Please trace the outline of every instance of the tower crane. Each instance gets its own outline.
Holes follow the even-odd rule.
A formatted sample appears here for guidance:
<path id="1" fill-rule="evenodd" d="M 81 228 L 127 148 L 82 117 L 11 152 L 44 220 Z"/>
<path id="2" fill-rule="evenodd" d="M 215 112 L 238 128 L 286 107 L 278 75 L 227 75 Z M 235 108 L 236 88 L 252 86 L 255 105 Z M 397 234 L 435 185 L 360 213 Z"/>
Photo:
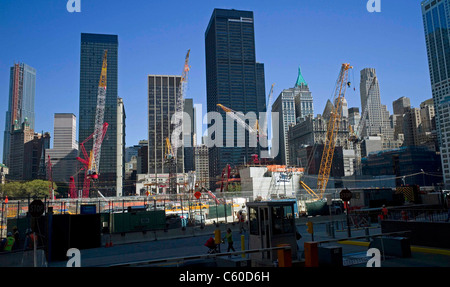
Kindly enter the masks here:
<path id="1" fill-rule="evenodd" d="M 267 131 L 266 133 L 267 128 L 269 111 L 269 108 L 267 108 L 266 118 L 264 123 L 262 127 L 261 128 L 257 119 L 254 127 L 252 127 L 245 122 L 237 113 L 237 112 L 221 104 L 217 104 L 217 106 L 221 108 L 222 110 L 226 112 L 226 116 L 227 115 L 233 119 L 237 121 L 236 122 L 247 130 L 252 134 L 267 136 Z M 267 107 L 271 107 L 271 101 L 273 93 L 273 88 L 275 84 L 272 84 L 270 94 L 269 92 Z"/>
<path id="2" fill-rule="evenodd" d="M 333 98 L 333 102 L 336 103 L 330 115 L 327 125 L 327 131 L 319 171 L 317 182 L 317 188 L 318 194 L 310 188 L 302 181 L 300 181 L 301 186 L 311 195 L 313 196 L 315 200 L 322 200 L 329 178 L 334 154 L 337 135 L 339 129 L 342 109 L 342 99 L 344 98 L 346 89 L 351 84 L 348 80 L 348 70 L 354 68 L 345 62 L 342 66 L 337 80 Z"/>
<path id="3" fill-rule="evenodd" d="M 107 81 L 107 49 L 104 53 L 97 95 L 97 102 L 95 120 L 94 132 L 79 145 L 84 158 L 78 157 L 77 158 L 83 165 L 82 169 L 85 169 L 85 174 L 83 188 L 83 197 L 89 197 L 90 183 L 91 179 L 98 180 L 101 151 L 101 146 L 109 124 L 104 122 L 104 114 L 106 97 Z M 93 139 L 93 146 L 89 156 L 84 146 L 88 140 Z"/>
<path id="4" fill-rule="evenodd" d="M 190 68 L 189 64 L 190 50 L 189 48 L 186 55 L 181 78 L 176 96 L 176 100 L 174 117 L 172 123 L 175 123 L 174 130 L 181 131 L 181 140 L 179 137 L 180 133 L 173 133 L 171 139 L 166 138 L 166 152 L 165 154 L 166 160 L 169 164 L 169 184 L 171 192 L 176 193 L 175 186 L 176 188 L 176 178 L 174 180 L 174 176 L 176 177 L 177 155 L 178 148 L 183 146 L 183 137 L 182 133 L 183 125 L 184 98 L 186 93 Z"/>
<path id="5" fill-rule="evenodd" d="M 366 121 L 368 117 L 368 112 L 369 108 L 370 100 L 369 94 L 375 83 L 377 78 L 375 75 L 368 89 L 367 90 L 367 96 L 366 94 L 367 100 L 366 105 L 363 110 L 361 118 L 357 126 L 355 131 L 350 127 L 350 136 L 349 140 L 353 143 L 353 147 L 356 153 L 356 169 L 358 173 L 360 172 L 361 162 L 361 151 L 360 147 L 361 139 L 362 132 L 366 125 Z"/>
<path id="6" fill-rule="evenodd" d="M 320 193 L 320 198 L 322 198 L 328 182 L 331 170 L 332 161 L 333 159 L 337 135 L 339 128 L 341 116 L 342 106 L 342 100 L 345 95 L 346 88 L 349 84 L 348 79 L 348 70 L 353 68 L 350 64 L 342 64 L 335 90 L 333 102 L 336 103 L 334 108 L 330 116 L 327 127 L 327 132 L 319 172 L 317 184 L 317 188 Z"/>
<path id="7" fill-rule="evenodd" d="M 275 84 L 276 83 L 272 84 L 271 89 L 269 94 L 267 103 L 266 107 L 266 118 L 264 123 L 263 124 L 262 130 L 260 130 L 258 129 L 261 135 L 267 136 L 268 134 L 268 128 L 269 114 L 271 111 L 272 103 L 273 89 Z"/>
<path id="8" fill-rule="evenodd" d="M 257 124 L 256 122 L 254 127 L 252 127 L 245 122 L 241 117 L 237 115 L 236 111 L 232 110 L 232 109 L 225 106 L 221 104 L 217 104 L 217 106 L 221 108 L 222 110 L 226 112 L 226 115 L 235 120 L 236 120 L 236 122 L 247 130 L 252 134 L 257 134 L 258 132 Z"/>

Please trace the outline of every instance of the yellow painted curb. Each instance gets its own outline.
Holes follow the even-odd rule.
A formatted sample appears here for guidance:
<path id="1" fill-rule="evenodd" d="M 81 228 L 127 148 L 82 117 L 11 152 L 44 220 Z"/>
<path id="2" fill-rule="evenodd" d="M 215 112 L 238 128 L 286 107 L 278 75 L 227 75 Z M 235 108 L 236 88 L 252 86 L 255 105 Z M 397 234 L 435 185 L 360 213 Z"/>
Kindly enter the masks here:
<path id="1" fill-rule="evenodd" d="M 417 252 L 424 253 L 437 254 L 450 256 L 450 250 L 426 247 L 411 246 L 411 252 Z M 368 242 L 358 241 L 344 240 L 343 241 L 339 241 L 337 242 L 341 244 L 354 245 L 368 247 L 370 243 Z"/>
<path id="2" fill-rule="evenodd" d="M 352 245 L 363 246 L 368 247 L 370 243 L 371 242 L 355 241 L 348 240 L 344 240 L 342 241 L 338 241 L 338 243 L 343 244 Z"/>

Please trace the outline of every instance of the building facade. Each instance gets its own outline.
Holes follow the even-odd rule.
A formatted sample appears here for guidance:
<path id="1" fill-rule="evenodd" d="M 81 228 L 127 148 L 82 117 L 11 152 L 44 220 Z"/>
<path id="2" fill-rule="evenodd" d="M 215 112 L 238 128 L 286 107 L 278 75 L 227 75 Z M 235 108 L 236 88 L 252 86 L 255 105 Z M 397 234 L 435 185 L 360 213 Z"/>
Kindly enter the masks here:
<path id="1" fill-rule="evenodd" d="M 149 75 L 148 78 L 148 173 L 153 174 L 168 174 L 170 171 L 170 164 L 165 160 L 166 146 L 166 140 L 167 138 L 170 142 L 174 126 L 171 122 L 172 115 L 176 112 L 176 97 L 180 86 L 181 76 L 159 75 Z M 175 173 L 183 173 L 184 167 L 184 153 L 183 148 L 179 148 L 176 155 L 177 161 Z"/>
<path id="2" fill-rule="evenodd" d="M 194 148 L 195 154 L 194 159 L 195 157 L 195 163 L 196 181 L 197 182 L 199 187 L 204 187 L 209 190 L 210 186 L 209 181 L 209 161 L 208 148 L 206 145 L 202 144 L 203 145 L 198 145 Z"/>
<path id="3" fill-rule="evenodd" d="M 104 122 L 109 124 L 106 134 L 102 143 L 99 171 L 99 181 L 96 186 L 104 196 L 116 195 L 117 166 L 121 164 L 117 160 L 117 147 L 118 97 L 118 35 L 95 34 L 81 33 L 81 39 L 80 62 L 80 93 L 79 116 L 79 144 L 94 133 L 97 99 L 98 88 L 102 65 L 102 61 L 105 50 L 107 50 L 107 85 L 104 118 Z M 91 139 L 84 145 L 88 154 L 92 149 L 93 144 Z M 80 189 L 82 189 L 83 179 L 83 175 L 80 175 L 78 184 Z"/>
<path id="4" fill-rule="evenodd" d="M 448 109 L 448 99 L 450 95 L 450 38 L 448 33 L 450 25 L 450 0 L 443 0 L 439 1 L 433 0 L 424 0 L 421 4 L 427 51 L 429 70 L 431 83 L 432 95 L 436 116 L 436 124 L 437 138 L 440 150 L 442 161 L 442 167 L 444 179 L 444 183 L 447 188 L 450 187 L 450 168 L 448 168 L 448 163 L 444 163 L 450 156 L 450 147 L 448 143 L 450 140 L 450 136 L 445 129 L 448 125 L 450 115 L 446 112 Z"/>
<path id="5" fill-rule="evenodd" d="M 374 68 L 366 68 L 360 71 L 360 95 L 362 110 L 362 115 L 367 107 L 368 111 L 365 125 L 360 136 L 368 136 L 380 134 L 388 138 L 393 138 L 393 130 L 391 127 L 389 117 L 389 113 L 385 105 L 382 105 L 380 95 L 379 82 Z"/>
<path id="6" fill-rule="evenodd" d="M 303 121 L 309 116 L 314 116 L 314 109 L 312 93 L 309 89 L 309 87 L 302 74 L 300 66 L 299 68 L 297 80 L 295 84 L 294 88 L 286 90 L 285 89 L 286 93 L 290 92 L 294 95 L 295 101 L 296 124 Z"/>
<path id="7" fill-rule="evenodd" d="M 75 175 L 77 172 L 77 162 L 76 158 L 78 155 L 78 144 L 76 138 L 76 116 L 71 113 L 55 113 L 54 119 L 53 148 L 46 150 L 46 154 L 50 156 L 51 162 L 53 167 L 52 170 L 52 179 L 56 182 L 68 182 L 72 175 L 76 181 Z"/>
<path id="8" fill-rule="evenodd" d="M 25 167 L 27 163 L 29 159 L 26 157 L 25 146 L 27 143 L 32 141 L 34 137 L 34 130 L 32 130 L 26 119 L 21 125 L 21 129 L 15 129 L 10 135 L 10 152 L 9 169 L 9 173 L 8 178 L 19 180 L 25 180 Z"/>
<path id="9" fill-rule="evenodd" d="M 259 112 L 266 112 L 264 73 L 264 65 L 256 62 L 254 22 L 253 12 L 247 11 L 220 9 L 214 9 L 205 33 L 206 82 L 207 88 L 208 131 L 213 125 L 212 112 L 219 112 L 223 122 L 223 138 L 215 139 L 217 145 L 206 143 L 210 148 L 209 153 L 210 175 L 211 183 L 215 183 L 215 177 L 220 175 L 223 168 L 228 164 L 235 166 L 241 165 L 250 160 L 252 154 L 259 154 L 259 145 L 250 145 L 250 134 L 245 131 L 245 138 L 238 138 L 237 132 L 238 124 L 234 122 L 234 131 L 226 126 L 226 113 L 216 105 L 221 104 L 237 112 L 241 112 L 245 115 L 250 112 L 254 112 L 259 119 Z M 227 136 L 229 141 L 234 139 L 234 146 L 226 146 Z M 207 135 L 212 139 L 215 136 L 211 133 Z"/>
<path id="10" fill-rule="evenodd" d="M 272 112 L 279 113 L 279 124 L 277 128 L 279 129 L 279 152 L 275 159 L 279 164 L 286 165 L 290 165 L 289 153 L 288 134 L 290 125 L 295 125 L 296 121 L 296 116 L 295 97 L 293 93 L 289 90 L 283 90 L 274 103 L 272 107 Z"/>
<path id="11" fill-rule="evenodd" d="M 195 109 L 193 103 L 193 99 L 184 99 L 184 113 L 185 111 L 183 122 L 183 134 L 184 142 L 183 140 L 184 148 L 184 170 L 186 173 L 190 171 L 195 171 L 194 148 L 196 144 L 196 136 L 195 129 L 196 125 L 195 114 Z"/>
<path id="12" fill-rule="evenodd" d="M 15 129 L 20 129 L 23 122 L 27 119 L 27 125 L 34 131 L 35 117 L 34 105 L 35 99 L 36 70 L 33 68 L 23 63 L 18 63 L 10 68 L 9 99 L 8 100 L 8 108 L 6 113 L 3 148 L 3 163 L 9 166 L 11 142 L 11 135 Z"/>

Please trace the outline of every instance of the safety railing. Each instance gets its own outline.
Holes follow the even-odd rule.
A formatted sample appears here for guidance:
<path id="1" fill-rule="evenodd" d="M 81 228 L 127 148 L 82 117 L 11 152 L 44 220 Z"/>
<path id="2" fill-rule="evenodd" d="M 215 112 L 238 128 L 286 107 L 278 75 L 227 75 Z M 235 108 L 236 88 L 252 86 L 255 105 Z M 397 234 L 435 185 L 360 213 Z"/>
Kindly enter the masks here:
<path id="1" fill-rule="evenodd" d="M 154 265 L 163 264 L 175 264 L 178 266 L 182 264 L 186 261 L 202 259 L 205 260 L 210 259 L 214 259 L 218 257 L 228 256 L 243 255 L 254 253 L 262 253 L 270 251 L 283 250 L 288 251 L 292 250 L 290 245 L 284 245 L 282 246 L 273 247 L 269 248 L 257 249 L 244 250 L 232 252 L 227 252 L 210 254 L 194 255 L 192 256 L 176 257 L 157 259 L 151 260 L 137 261 L 125 263 L 108 265 L 111 267 L 138 267 Z"/>

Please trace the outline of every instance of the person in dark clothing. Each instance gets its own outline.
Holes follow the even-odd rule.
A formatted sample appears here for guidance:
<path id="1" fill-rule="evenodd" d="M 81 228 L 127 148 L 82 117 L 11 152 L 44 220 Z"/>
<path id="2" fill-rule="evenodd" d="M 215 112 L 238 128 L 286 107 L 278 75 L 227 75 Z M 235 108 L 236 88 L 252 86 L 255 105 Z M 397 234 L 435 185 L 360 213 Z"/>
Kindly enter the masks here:
<path id="1" fill-rule="evenodd" d="M 14 250 L 16 250 L 20 248 L 20 234 L 17 227 L 14 227 L 13 230 L 13 236 L 15 240 L 14 242 L 13 249 Z"/>

